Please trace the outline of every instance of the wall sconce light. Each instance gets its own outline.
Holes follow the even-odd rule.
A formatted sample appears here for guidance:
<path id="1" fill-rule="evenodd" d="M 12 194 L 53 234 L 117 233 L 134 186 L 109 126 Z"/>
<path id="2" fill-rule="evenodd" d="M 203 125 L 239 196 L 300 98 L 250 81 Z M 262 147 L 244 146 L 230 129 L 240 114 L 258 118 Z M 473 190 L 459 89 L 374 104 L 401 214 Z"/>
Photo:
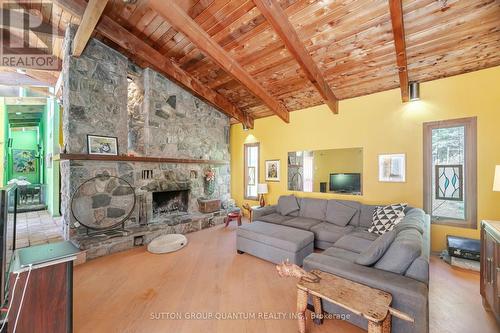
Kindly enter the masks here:
<path id="1" fill-rule="evenodd" d="M 409 91 L 410 96 L 409 100 L 412 101 L 416 101 L 420 99 L 420 89 L 419 82 L 410 82 L 409 85 Z"/>

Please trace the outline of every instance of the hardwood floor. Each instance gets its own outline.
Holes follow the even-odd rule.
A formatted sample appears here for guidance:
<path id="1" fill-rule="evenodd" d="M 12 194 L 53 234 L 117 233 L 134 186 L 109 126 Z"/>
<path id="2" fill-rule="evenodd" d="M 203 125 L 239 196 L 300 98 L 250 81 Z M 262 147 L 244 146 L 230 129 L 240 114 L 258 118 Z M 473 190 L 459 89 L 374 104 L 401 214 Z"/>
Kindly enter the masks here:
<path id="1" fill-rule="evenodd" d="M 97 259 L 76 267 L 74 275 L 74 332 L 249 332 L 297 332 L 297 321 L 289 316 L 295 312 L 296 295 L 295 278 L 279 278 L 272 264 L 246 254 L 238 256 L 235 249 L 235 238 L 236 222 L 227 227 L 219 226 L 187 235 L 189 242 L 185 248 L 175 253 L 160 255 L 149 254 L 143 247 Z M 453 269 L 435 257 L 431 259 L 430 314 L 430 332 L 441 333 L 497 332 L 496 322 L 482 307 L 479 292 L 479 274 Z M 315 326 L 308 319 L 308 332 L 353 333 L 364 331 L 341 320 L 326 320 L 322 326 Z M 185 319 L 194 316 L 202 316 L 194 319 Z M 218 318 L 207 319 L 210 315 Z M 258 320 L 264 316 L 267 320 Z"/>

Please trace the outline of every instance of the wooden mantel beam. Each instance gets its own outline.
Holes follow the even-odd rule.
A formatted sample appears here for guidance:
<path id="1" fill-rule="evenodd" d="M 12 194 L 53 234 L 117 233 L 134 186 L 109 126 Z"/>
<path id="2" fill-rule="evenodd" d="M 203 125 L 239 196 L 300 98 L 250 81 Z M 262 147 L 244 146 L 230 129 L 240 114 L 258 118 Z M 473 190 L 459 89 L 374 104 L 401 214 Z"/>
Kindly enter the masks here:
<path id="1" fill-rule="evenodd" d="M 323 99 L 333 113 L 338 114 L 338 99 L 328 85 L 316 64 L 304 45 L 299 36 L 281 7 L 277 0 L 252 0 L 257 7 L 283 41 L 289 51 L 297 61 L 310 81 L 316 88 L 321 95 Z"/>
<path id="2" fill-rule="evenodd" d="M 272 96 L 233 58 L 213 39 L 183 10 L 174 1 L 154 0 L 149 0 L 149 6 L 162 16 L 173 26 L 180 32 L 184 34 L 188 39 L 217 64 L 229 74 L 231 75 L 257 97 L 278 116 L 287 123 L 289 122 L 289 113 L 283 104 Z"/>
<path id="3" fill-rule="evenodd" d="M 88 42 L 107 4 L 108 0 L 89 0 L 86 8 L 84 13 L 72 44 L 72 54 L 77 57 L 80 56 Z"/>
<path id="4" fill-rule="evenodd" d="M 97 31 L 121 47 L 127 50 L 136 57 L 145 62 L 158 71 L 200 97 L 229 116 L 244 124 L 249 128 L 253 128 L 253 118 L 238 108 L 222 95 L 215 91 L 209 88 L 152 47 L 131 33 L 106 15 L 102 15 L 100 22 L 96 26 Z M 52 0 L 59 6 L 76 16 L 82 16 L 84 12 L 85 4 L 84 0 Z"/>
<path id="5" fill-rule="evenodd" d="M 409 102 L 409 83 L 407 67 L 407 63 L 406 48 L 404 26 L 403 17 L 402 0 L 389 0 L 389 6 L 392 24 L 396 54 L 396 58 L 400 83 L 402 102 Z"/>

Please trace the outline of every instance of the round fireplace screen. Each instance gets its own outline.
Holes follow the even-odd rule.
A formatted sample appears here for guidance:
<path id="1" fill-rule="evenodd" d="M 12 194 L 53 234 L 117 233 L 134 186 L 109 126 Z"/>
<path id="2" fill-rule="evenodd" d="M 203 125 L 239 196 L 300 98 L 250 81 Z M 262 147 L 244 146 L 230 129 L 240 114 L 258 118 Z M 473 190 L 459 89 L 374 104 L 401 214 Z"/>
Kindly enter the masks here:
<path id="1" fill-rule="evenodd" d="M 71 200 L 71 210 L 72 214 L 77 221 L 84 226 L 90 229 L 109 229 L 118 226 L 128 219 L 132 213 L 135 206 L 136 201 L 134 188 L 127 181 L 122 178 L 108 175 L 99 175 L 86 181 L 79 186 L 75 192 Z"/>

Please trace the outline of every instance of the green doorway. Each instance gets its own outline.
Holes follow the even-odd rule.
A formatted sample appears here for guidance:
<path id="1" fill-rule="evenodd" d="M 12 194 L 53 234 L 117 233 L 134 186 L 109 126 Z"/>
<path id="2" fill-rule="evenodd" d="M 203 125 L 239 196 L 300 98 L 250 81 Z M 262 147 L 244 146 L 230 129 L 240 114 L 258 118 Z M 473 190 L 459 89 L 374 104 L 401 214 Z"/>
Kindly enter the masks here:
<path id="1" fill-rule="evenodd" d="M 15 179 L 28 181 L 31 184 L 42 184 L 41 180 L 39 138 L 39 127 L 20 127 L 12 127 L 10 130 L 10 144 L 8 164 L 8 179 L 11 180 Z"/>
<path id="2" fill-rule="evenodd" d="M 8 119 L 8 134 L 7 165 L 7 179 L 8 183 L 14 183 L 18 185 L 19 196 L 18 201 L 18 211 L 26 211 L 43 210 L 47 208 L 46 201 L 46 193 L 44 165 L 44 148 L 43 121 L 46 110 L 47 98 L 38 98 L 20 97 L 14 99 L 8 98 L 6 108 Z"/>

